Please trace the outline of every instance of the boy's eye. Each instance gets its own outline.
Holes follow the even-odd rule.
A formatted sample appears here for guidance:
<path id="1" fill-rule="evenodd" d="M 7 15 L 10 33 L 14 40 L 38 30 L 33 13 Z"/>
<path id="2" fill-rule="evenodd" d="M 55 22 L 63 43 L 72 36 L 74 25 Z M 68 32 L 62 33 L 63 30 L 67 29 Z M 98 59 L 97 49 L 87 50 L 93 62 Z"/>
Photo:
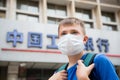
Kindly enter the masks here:
<path id="1" fill-rule="evenodd" d="M 79 33 L 75 31 L 70 34 L 77 34 Z"/>
<path id="2" fill-rule="evenodd" d="M 62 36 L 67 34 L 65 33 L 61 33 Z"/>

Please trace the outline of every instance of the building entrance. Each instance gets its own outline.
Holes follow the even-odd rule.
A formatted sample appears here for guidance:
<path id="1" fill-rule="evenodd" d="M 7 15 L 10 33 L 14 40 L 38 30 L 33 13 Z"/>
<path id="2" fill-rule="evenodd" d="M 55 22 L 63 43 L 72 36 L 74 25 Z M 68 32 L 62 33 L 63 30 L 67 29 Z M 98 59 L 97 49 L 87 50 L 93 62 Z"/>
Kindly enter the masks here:
<path id="1" fill-rule="evenodd" d="M 2 66 L 0 66 L 0 80 L 7 80 L 7 71 L 8 67 Z"/>
<path id="2" fill-rule="evenodd" d="M 49 77 L 53 74 L 55 70 L 47 69 L 27 69 L 27 76 L 26 80 L 48 80 Z"/>

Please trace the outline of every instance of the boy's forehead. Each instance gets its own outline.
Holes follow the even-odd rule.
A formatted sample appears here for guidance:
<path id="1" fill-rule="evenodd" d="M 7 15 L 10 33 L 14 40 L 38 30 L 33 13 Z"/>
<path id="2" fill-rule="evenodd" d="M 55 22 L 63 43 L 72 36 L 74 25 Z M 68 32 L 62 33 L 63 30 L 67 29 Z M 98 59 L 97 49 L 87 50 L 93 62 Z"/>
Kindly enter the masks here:
<path id="1" fill-rule="evenodd" d="M 66 29 L 77 29 L 81 30 L 83 28 L 79 25 L 61 25 L 59 29 L 59 31 Z"/>
<path id="2" fill-rule="evenodd" d="M 66 26 L 62 25 L 60 27 L 59 25 L 58 34 L 59 35 L 63 32 L 73 31 L 77 31 L 82 34 L 85 35 L 85 34 L 83 29 L 84 28 L 79 25 L 64 25 Z"/>

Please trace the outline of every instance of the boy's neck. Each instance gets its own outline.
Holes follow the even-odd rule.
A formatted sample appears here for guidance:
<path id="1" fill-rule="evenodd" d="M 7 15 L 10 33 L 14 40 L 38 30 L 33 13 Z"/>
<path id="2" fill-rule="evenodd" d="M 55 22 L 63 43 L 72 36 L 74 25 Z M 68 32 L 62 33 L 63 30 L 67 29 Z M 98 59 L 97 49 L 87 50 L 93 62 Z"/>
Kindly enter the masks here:
<path id="1" fill-rule="evenodd" d="M 81 60 L 79 59 L 83 56 L 84 52 L 83 50 L 81 53 L 73 56 L 68 56 L 69 62 L 68 68 L 69 68 L 75 64 L 76 64 L 78 60 Z"/>

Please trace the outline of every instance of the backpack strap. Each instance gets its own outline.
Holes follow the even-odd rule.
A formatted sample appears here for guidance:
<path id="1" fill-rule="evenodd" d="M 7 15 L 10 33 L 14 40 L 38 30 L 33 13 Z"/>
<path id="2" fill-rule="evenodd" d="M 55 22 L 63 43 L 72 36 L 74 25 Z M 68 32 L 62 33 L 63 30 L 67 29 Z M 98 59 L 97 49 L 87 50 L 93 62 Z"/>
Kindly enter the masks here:
<path id="1" fill-rule="evenodd" d="M 87 52 L 86 57 L 83 62 L 85 66 L 88 66 L 93 63 L 94 57 L 97 55 L 93 53 L 88 53 Z M 58 72 L 62 70 L 67 70 L 68 63 L 67 63 L 63 65 L 54 72 Z"/>
<path id="2" fill-rule="evenodd" d="M 63 65 L 54 72 L 58 72 L 62 70 L 67 70 L 68 63 L 66 63 Z"/>
<path id="3" fill-rule="evenodd" d="M 93 53 L 87 53 L 87 55 L 83 62 L 85 66 L 88 66 L 93 63 L 94 57 L 97 55 Z"/>

